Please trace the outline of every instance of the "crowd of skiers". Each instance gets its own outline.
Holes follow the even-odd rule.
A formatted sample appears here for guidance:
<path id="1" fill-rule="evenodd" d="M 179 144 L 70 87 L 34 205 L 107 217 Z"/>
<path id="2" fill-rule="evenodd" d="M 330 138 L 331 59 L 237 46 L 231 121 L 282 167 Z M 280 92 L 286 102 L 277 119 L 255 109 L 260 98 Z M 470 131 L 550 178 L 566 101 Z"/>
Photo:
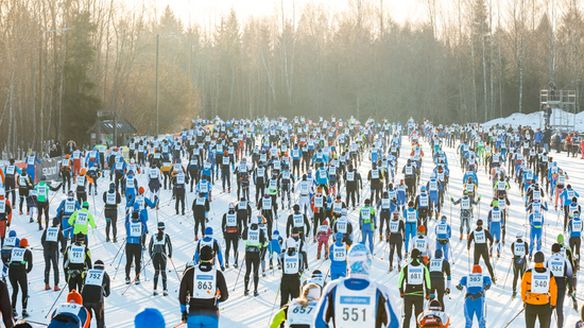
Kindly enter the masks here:
<path id="1" fill-rule="evenodd" d="M 20 164 L 11 159 L 1 170 L 0 227 L 3 282 L 8 278 L 12 299 L 0 307 L 7 328 L 16 317 L 19 293 L 22 318 L 28 318 L 29 290 L 28 275 L 33 268 L 33 248 L 16 232 L 27 221 L 38 226 L 44 262 L 44 289 L 62 293 L 66 286 L 68 294 L 64 304 L 53 304 L 49 327 L 87 327 L 94 317 L 98 327 L 105 327 L 105 298 L 110 295 L 110 279 L 102 260 L 92 258 L 89 231 L 105 225 L 105 242 L 118 244 L 116 274 L 125 257 L 125 292 L 133 285 L 139 285 L 146 266 L 154 267 L 152 296 L 168 295 L 167 272 L 171 265 L 179 280 L 180 321 L 190 327 L 218 327 L 219 305 L 230 297 L 223 272 L 231 267 L 238 271 L 236 286 L 243 271 L 243 295 L 259 296 L 259 279 L 276 270 L 281 273 L 278 302 L 269 327 L 312 327 L 409 327 L 412 321 L 417 327 L 448 327 L 452 325 L 446 308 L 452 285 L 463 293 L 466 328 L 477 322 L 480 327 L 487 327 L 486 294 L 499 281 L 494 264 L 504 254 L 506 237 L 512 260 L 503 282 L 504 288 L 511 271 L 513 298 L 517 293 L 517 283 L 524 306 L 526 327 L 549 326 L 554 311 L 558 328 L 564 326 L 563 304 L 567 295 L 576 309 L 576 284 L 583 226 L 580 217 L 579 193 L 573 189 L 566 171 L 535 131 L 434 124 L 427 122 L 396 123 L 337 119 L 310 121 L 302 117 L 288 120 L 200 120 L 179 135 L 162 138 L 134 138 L 124 147 L 81 149 L 69 144 L 60 163 L 60 182 L 49 181 L 36 170 L 41 160 L 33 152 Z M 172 239 L 165 228 L 177 220 L 158 220 L 158 209 L 174 202 L 175 216 L 192 216 L 193 258 L 180 272 L 174 264 Z M 544 248 L 549 211 L 558 211 L 563 230 L 549 250 Z M 403 315 L 399 320 L 386 285 L 395 283 L 403 300 Z M 160 316 L 152 309 L 142 312 L 137 322 L 155 324 Z M 219 208 L 214 200 L 221 192 L 234 196 L 226 208 Z M 528 233 L 505 236 L 510 222 L 523 225 Z M 372 262 L 379 258 L 387 262 L 387 272 L 372 274 Z M 479 171 L 488 176 L 487 193 L 479 187 Z M 468 252 L 454 253 L 456 233 Z M 512 204 L 508 194 L 516 187 L 522 203 Z M 454 266 L 465 266 L 463 277 L 453 277 Z M 481 213 L 481 198 L 489 198 L 489 211 Z M 509 206 L 521 206 L 525 213 L 517 217 Z M 455 148 L 458 158 L 448 158 L 445 148 Z M 451 184 L 462 185 L 460 195 L 448 190 Z M 462 169 L 462 177 L 449 175 L 453 166 Z M 56 206 L 52 201 L 59 192 L 66 195 Z M 162 193 L 172 195 L 168 204 L 161 204 Z M 148 229 L 154 211 L 156 232 Z M 458 231 L 452 229 L 452 220 L 460 219 Z M 123 218 L 120 234 L 118 219 Z M 0 284 L 0 296 L 6 288 Z"/>

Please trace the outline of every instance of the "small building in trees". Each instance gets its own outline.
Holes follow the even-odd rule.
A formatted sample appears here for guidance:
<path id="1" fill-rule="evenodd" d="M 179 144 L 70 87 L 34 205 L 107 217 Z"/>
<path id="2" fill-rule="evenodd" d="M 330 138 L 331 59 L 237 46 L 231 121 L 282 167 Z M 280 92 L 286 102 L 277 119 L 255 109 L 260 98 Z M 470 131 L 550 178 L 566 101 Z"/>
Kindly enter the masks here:
<path id="1" fill-rule="evenodd" d="M 131 123 L 124 119 L 119 117 L 115 112 L 107 111 L 100 111 L 97 115 L 97 121 L 90 131 L 91 144 L 103 144 L 112 145 L 117 144 L 119 145 L 126 144 L 127 140 L 136 134 L 137 130 Z"/>

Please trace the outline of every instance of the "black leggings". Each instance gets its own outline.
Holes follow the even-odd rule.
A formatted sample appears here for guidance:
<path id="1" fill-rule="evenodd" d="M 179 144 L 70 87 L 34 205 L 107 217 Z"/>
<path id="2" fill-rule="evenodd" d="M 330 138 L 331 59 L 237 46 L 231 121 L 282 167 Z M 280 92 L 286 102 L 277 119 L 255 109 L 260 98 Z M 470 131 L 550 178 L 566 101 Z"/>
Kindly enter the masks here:
<path id="1" fill-rule="evenodd" d="M 490 262 L 490 260 L 488 250 L 486 244 L 480 244 L 479 246 L 475 245 L 473 257 L 473 264 L 475 265 L 479 264 L 480 258 L 482 257 L 484 261 L 491 278 L 494 278 L 494 274 L 492 266 Z"/>
<path id="2" fill-rule="evenodd" d="M 402 244 L 403 244 L 401 235 L 398 235 L 398 238 L 390 237 L 390 246 L 389 261 L 389 265 L 391 269 L 393 266 L 394 251 L 397 255 L 398 259 L 398 264 L 401 262 L 402 258 Z"/>
<path id="3" fill-rule="evenodd" d="M 12 298 L 11 297 L 12 304 L 12 308 L 16 308 L 16 304 L 19 290 L 19 285 L 22 290 L 22 308 L 25 309 L 27 308 L 28 298 L 28 285 L 27 274 L 24 268 L 11 267 L 9 270 L 9 279 L 13 289 Z"/>
<path id="4" fill-rule="evenodd" d="M 182 211 L 183 216 L 185 213 L 185 191 L 184 186 L 180 187 L 175 187 L 175 209 L 177 216 L 179 213 L 179 207 Z"/>
<path id="5" fill-rule="evenodd" d="M 104 309 L 103 303 L 83 303 L 84 307 L 92 314 L 92 318 L 95 318 L 97 323 L 97 327 L 100 328 L 105 328 Z"/>
<path id="6" fill-rule="evenodd" d="M 44 276 L 44 280 L 45 284 L 49 284 L 49 278 L 51 269 L 51 265 L 54 272 L 54 282 L 56 287 L 59 283 L 59 269 L 58 265 L 59 253 L 57 250 L 51 251 L 46 250 L 43 252 L 45 264 Z"/>
<path id="7" fill-rule="evenodd" d="M 405 315 L 403 323 L 403 328 L 408 328 L 410 325 L 410 320 L 412 316 L 412 306 L 414 309 L 414 323 L 415 323 L 419 314 L 422 313 L 423 309 L 424 298 L 421 296 L 404 296 L 404 313 Z M 416 324 L 413 326 L 417 326 Z"/>
<path id="8" fill-rule="evenodd" d="M 535 327 L 535 323 L 537 319 L 539 319 L 540 327 L 550 327 L 551 317 L 551 309 L 550 304 L 536 305 L 526 304 L 525 311 L 525 318 L 526 328 L 531 328 Z"/>
<path id="9" fill-rule="evenodd" d="M 296 277 L 288 277 L 284 276 L 281 281 L 280 286 L 281 293 L 281 298 L 280 307 L 282 307 L 288 303 L 291 300 L 298 297 L 300 292 L 300 280 L 296 274 Z"/>
<path id="10" fill-rule="evenodd" d="M 200 217 L 195 217 L 194 231 L 195 237 L 198 235 L 199 225 L 201 228 L 201 233 L 204 237 L 205 224 L 206 220 L 204 216 Z"/>
<path id="11" fill-rule="evenodd" d="M 161 274 L 162 276 L 162 282 L 163 290 L 167 290 L 167 275 L 166 270 L 167 262 L 166 258 L 167 258 L 166 254 L 162 253 L 156 253 L 158 254 L 153 254 L 152 260 L 155 271 L 154 276 L 153 284 L 155 290 L 156 290 L 158 282 L 159 275 Z"/>
<path id="12" fill-rule="evenodd" d="M 109 241 L 110 231 L 110 226 L 112 230 L 113 239 L 117 239 L 117 210 L 111 209 L 105 209 L 105 213 L 104 214 L 106 221 L 106 236 Z"/>
<path id="13" fill-rule="evenodd" d="M 47 202 L 41 202 L 39 201 L 37 205 L 38 209 L 37 217 L 37 221 L 40 227 L 42 225 L 41 220 L 42 220 L 43 212 L 44 210 L 45 220 L 45 226 L 48 227 L 49 225 L 49 203 Z"/>
<path id="14" fill-rule="evenodd" d="M 238 243 L 239 239 L 237 234 L 225 234 L 225 241 L 226 245 L 225 256 L 225 263 L 229 264 L 229 255 L 231 248 L 232 245 L 233 247 L 233 251 L 235 259 L 234 263 L 238 264 Z"/>
<path id="15" fill-rule="evenodd" d="M 251 271 L 253 265 L 254 290 L 257 291 L 258 284 L 259 280 L 259 272 L 260 256 L 259 252 L 246 252 L 245 259 L 246 266 L 246 270 L 244 278 L 244 282 L 245 290 L 248 290 L 249 279 Z"/>
<path id="16" fill-rule="evenodd" d="M 127 280 L 130 276 L 130 272 L 131 266 L 133 261 L 135 261 L 135 273 L 137 278 L 140 273 L 141 269 L 141 261 L 142 249 L 140 244 L 126 244 L 126 262 L 125 271 Z"/>

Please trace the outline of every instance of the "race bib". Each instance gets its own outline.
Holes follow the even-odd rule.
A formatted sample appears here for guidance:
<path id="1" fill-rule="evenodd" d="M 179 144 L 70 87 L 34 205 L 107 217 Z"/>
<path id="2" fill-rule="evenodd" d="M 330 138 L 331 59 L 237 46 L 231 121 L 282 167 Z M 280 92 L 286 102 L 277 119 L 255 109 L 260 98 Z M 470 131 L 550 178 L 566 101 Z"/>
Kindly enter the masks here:
<path id="1" fill-rule="evenodd" d="M 104 275 L 104 270 L 96 269 L 91 269 L 87 271 L 85 279 L 85 285 L 99 286 L 100 287 L 102 286 Z"/>
<path id="2" fill-rule="evenodd" d="M 408 279 L 408 281 L 407 279 L 409 285 L 422 285 L 423 283 L 423 267 L 422 265 L 416 266 L 408 265 L 407 275 Z"/>
<path id="3" fill-rule="evenodd" d="M 46 240 L 46 241 L 53 242 L 57 242 L 58 239 L 58 235 L 59 227 L 49 227 L 48 229 L 47 227 Z"/>
<path id="4" fill-rule="evenodd" d="M 10 262 L 15 263 L 20 263 L 24 261 L 24 255 L 26 250 L 27 249 L 16 247 L 12 249 L 11 254 Z"/>
<path id="5" fill-rule="evenodd" d="M 532 280 L 531 293 L 542 294 L 546 294 L 549 292 L 549 288 L 550 276 L 548 272 L 540 273 L 533 271 L 532 272 Z"/>
<path id="6" fill-rule="evenodd" d="M 142 233 L 142 223 L 140 222 L 131 222 L 130 225 L 130 236 L 133 237 L 141 237 Z"/>
<path id="7" fill-rule="evenodd" d="M 84 263 L 84 260 L 85 246 L 71 246 L 69 253 L 69 259 L 70 263 L 75 264 L 80 264 Z"/>
<path id="8" fill-rule="evenodd" d="M 87 225 L 88 221 L 88 214 L 89 213 L 80 211 L 77 216 L 75 223 L 77 225 Z"/>

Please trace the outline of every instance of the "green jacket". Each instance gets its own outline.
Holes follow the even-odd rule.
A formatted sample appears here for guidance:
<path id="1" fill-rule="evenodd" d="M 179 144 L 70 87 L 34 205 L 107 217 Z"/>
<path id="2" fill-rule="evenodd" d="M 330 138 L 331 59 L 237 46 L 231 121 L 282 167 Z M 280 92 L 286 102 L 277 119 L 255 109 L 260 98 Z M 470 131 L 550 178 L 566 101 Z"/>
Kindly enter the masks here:
<path id="1" fill-rule="evenodd" d="M 89 211 L 88 209 L 82 208 L 81 210 L 77 210 L 70 216 L 68 221 L 69 225 L 74 227 L 73 234 L 83 233 L 81 234 L 88 235 L 88 226 L 91 225 L 95 230 L 96 226 L 93 215 Z"/>

